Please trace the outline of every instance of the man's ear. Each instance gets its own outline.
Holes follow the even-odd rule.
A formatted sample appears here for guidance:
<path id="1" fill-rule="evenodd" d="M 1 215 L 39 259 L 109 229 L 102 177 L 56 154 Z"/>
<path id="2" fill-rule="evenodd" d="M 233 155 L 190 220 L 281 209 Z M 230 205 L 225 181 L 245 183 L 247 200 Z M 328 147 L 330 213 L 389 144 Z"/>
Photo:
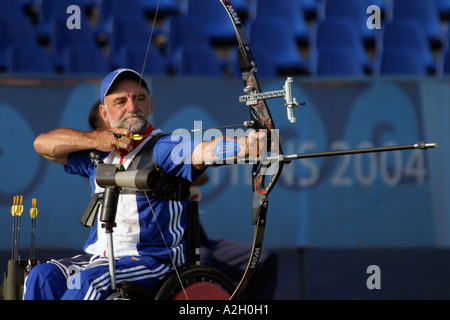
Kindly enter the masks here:
<path id="1" fill-rule="evenodd" d="M 107 110 L 105 105 L 101 104 L 99 107 L 99 113 L 102 118 L 104 122 L 109 124 L 110 122 L 110 120 L 108 116 Z"/>

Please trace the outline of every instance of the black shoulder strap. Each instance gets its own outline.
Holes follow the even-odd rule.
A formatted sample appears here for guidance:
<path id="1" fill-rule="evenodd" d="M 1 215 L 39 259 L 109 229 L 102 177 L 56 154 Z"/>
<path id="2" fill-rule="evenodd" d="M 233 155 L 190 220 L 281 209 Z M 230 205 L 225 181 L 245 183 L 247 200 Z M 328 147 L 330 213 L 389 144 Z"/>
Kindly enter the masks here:
<path id="1" fill-rule="evenodd" d="M 158 140 L 165 135 L 158 134 L 150 138 L 150 139 L 135 156 L 130 164 L 126 170 L 133 170 L 148 169 L 150 170 L 157 166 L 157 165 L 153 157 L 153 151 L 154 147 Z"/>
<path id="2" fill-rule="evenodd" d="M 127 194 L 146 195 L 150 198 L 164 200 L 175 200 L 179 201 L 189 199 L 191 183 L 189 180 L 167 174 L 155 161 L 153 157 L 153 149 L 158 140 L 164 136 L 163 134 L 157 134 L 150 139 L 135 156 L 126 170 L 142 170 L 140 169 L 154 170 L 158 173 L 157 175 L 161 181 L 158 183 L 161 187 L 152 191 L 142 191 L 127 189 L 121 190 L 121 194 Z M 93 224 L 99 207 L 103 202 L 103 193 L 97 193 L 92 195 L 91 200 L 80 221 L 85 226 L 90 228 Z"/>
<path id="3" fill-rule="evenodd" d="M 161 179 L 161 187 L 159 190 L 149 191 L 145 192 L 150 198 L 165 200 L 186 200 L 189 196 L 191 183 L 189 180 L 167 174 L 155 161 L 153 155 L 153 150 L 158 140 L 164 136 L 164 134 L 157 134 L 151 138 L 135 156 L 126 170 L 142 170 L 140 169 L 155 170 Z M 143 192 L 133 191 L 131 193 L 143 194 Z M 126 191 L 127 194 L 131 192 Z"/>

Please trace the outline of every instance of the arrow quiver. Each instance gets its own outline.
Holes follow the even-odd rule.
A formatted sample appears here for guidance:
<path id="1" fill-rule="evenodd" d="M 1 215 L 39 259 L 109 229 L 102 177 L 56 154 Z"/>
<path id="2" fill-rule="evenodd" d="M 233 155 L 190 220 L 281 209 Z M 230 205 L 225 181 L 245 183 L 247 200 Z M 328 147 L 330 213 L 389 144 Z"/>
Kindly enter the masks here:
<path id="1" fill-rule="evenodd" d="M 7 266 L 7 271 L 4 275 L 4 281 L 0 289 L 0 293 L 1 297 L 5 300 L 22 300 L 23 298 L 24 281 L 26 276 L 30 272 L 33 267 L 39 264 L 39 261 L 35 258 L 26 259 L 17 260 L 9 259 Z"/>
<path id="2" fill-rule="evenodd" d="M 24 282 L 26 277 L 33 267 L 39 264 L 39 262 L 35 257 L 35 244 L 34 239 L 36 231 L 36 217 L 38 213 L 38 209 L 36 207 L 36 199 L 32 199 L 32 207 L 30 210 L 30 216 L 32 220 L 32 239 L 30 251 L 30 258 L 26 259 L 20 259 L 19 250 L 20 228 L 20 218 L 23 212 L 23 196 L 15 196 L 13 204 L 11 208 L 11 213 L 13 217 L 12 240 L 12 249 L 11 258 L 8 262 L 7 266 L 7 270 L 4 274 L 4 280 L 0 289 L 0 296 L 5 300 L 23 300 Z"/>

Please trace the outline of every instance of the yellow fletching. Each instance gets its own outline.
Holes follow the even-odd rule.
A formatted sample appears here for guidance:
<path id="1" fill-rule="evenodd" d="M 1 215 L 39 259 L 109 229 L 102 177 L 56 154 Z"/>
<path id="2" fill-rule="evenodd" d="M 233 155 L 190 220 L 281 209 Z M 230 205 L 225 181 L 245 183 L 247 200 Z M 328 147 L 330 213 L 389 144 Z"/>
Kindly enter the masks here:
<path id="1" fill-rule="evenodd" d="M 23 208 L 22 202 L 23 204 L 23 197 L 21 194 L 20 199 L 20 203 L 17 207 L 16 215 L 17 213 L 18 217 L 19 215 L 20 217 L 23 212 L 24 206 Z"/>
<path id="2" fill-rule="evenodd" d="M 11 212 L 12 216 L 15 216 L 16 214 L 18 200 L 18 196 L 14 196 L 13 201 L 13 206 L 11 206 Z"/>
<path id="3" fill-rule="evenodd" d="M 30 215 L 32 219 L 35 219 L 38 214 L 38 209 L 36 208 L 31 208 L 30 211 Z"/>
<path id="4" fill-rule="evenodd" d="M 35 198 L 33 198 L 32 201 L 32 208 L 30 210 L 30 215 L 32 219 L 35 219 L 38 214 L 38 209 L 36 207 L 36 202 L 37 202 Z"/>

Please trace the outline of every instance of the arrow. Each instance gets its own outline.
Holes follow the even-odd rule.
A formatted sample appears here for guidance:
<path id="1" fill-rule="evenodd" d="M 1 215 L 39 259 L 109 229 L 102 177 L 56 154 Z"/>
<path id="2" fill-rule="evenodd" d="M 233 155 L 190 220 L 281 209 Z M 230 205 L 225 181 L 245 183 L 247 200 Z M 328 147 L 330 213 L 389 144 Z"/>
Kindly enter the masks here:
<path id="1" fill-rule="evenodd" d="M 17 260 L 18 258 L 18 253 L 20 234 L 21 216 L 23 212 L 23 197 L 22 195 L 18 195 L 13 197 L 13 205 L 11 208 L 11 213 L 13 217 L 12 236 L 12 259 Z"/>
<path id="2" fill-rule="evenodd" d="M 32 200 L 32 206 L 30 210 L 30 215 L 32 224 L 31 227 L 31 237 L 30 256 L 31 258 L 35 257 L 35 246 L 36 226 L 36 218 L 38 214 L 38 210 L 36 206 L 37 202 L 37 201 L 34 197 Z"/>

